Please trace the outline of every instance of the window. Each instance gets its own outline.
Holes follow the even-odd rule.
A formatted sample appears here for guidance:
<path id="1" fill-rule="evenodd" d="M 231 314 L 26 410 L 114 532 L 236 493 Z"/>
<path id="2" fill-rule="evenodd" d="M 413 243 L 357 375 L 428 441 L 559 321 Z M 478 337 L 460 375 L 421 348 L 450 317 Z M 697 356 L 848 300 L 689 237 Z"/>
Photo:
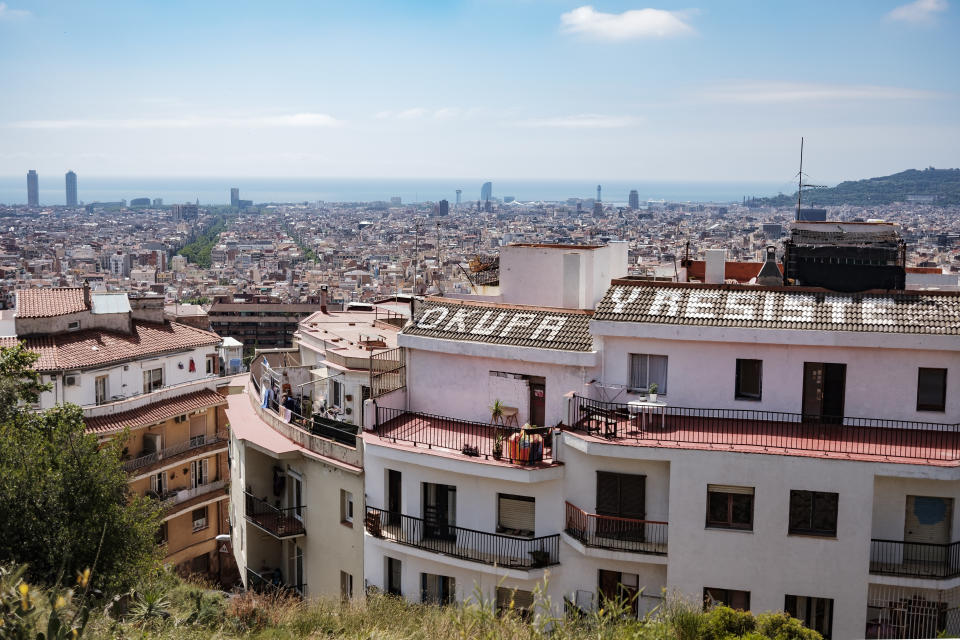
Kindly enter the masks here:
<path id="1" fill-rule="evenodd" d="M 752 530 L 753 520 L 754 488 L 724 485 L 708 485 L 707 506 L 707 514 L 706 518 L 708 527 Z"/>
<path id="2" fill-rule="evenodd" d="M 532 613 L 534 602 L 533 593 L 529 591 L 504 587 L 497 587 L 496 592 L 496 609 L 498 614 L 509 611 L 514 611 L 518 613 L 521 619 L 528 621 Z"/>
<path id="3" fill-rule="evenodd" d="M 761 399 L 762 377 L 762 360 L 748 359 L 736 359 L 735 399 L 755 400 L 759 401 Z"/>
<path id="4" fill-rule="evenodd" d="M 630 354 L 630 382 L 629 387 L 634 390 L 647 391 L 652 383 L 658 384 L 657 394 L 667 395 L 667 356 L 643 354 Z"/>
<path id="5" fill-rule="evenodd" d="M 506 494 L 498 494 L 498 515 L 497 532 L 515 536 L 524 536 L 533 537 L 535 529 L 535 498 L 531 497 Z"/>
<path id="6" fill-rule="evenodd" d="M 149 370 L 143 372 L 143 379 L 144 383 L 143 388 L 143 393 L 149 393 L 161 389 L 163 386 L 163 367 Z"/>
<path id="7" fill-rule="evenodd" d="M 151 492 L 158 496 L 165 494 L 167 491 L 167 477 L 166 472 L 161 471 L 160 473 L 150 475 L 151 483 Z"/>
<path id="8" fill-rule="evenodd" d="M 342 571 L 340 573 L 340 583 L 341 599 L 346 600 L 353 597 L 353 575 L 346 572 Z"/>
<path id="9" fill-rule="evenodd" d="M 352 525 L 354 512 L 353 496 L 351 492 L 345 490 L 341 490 L 341 495 L 340 518 L 341 523 Z"/>
<path id="10" fill-rule="evenodd" d="M 298 520 L 302 521 L 304 504 L 303 499 L 303 486 L 302 477 L 298 474 L 290 473 L 291 485 L 291 497 L 294 504 L 294 517 Z"/>
<path id="11" fill-rule="evenodd" d="M 627 474 L 597 471 L 597 485 L 596 510 L 599 515 L 639 519 L 645 519 L 645 475 Z"/>
<path id="12" fill-rule="evenodd" d="M 601 569 L 598 576 L 600 600 L 601 606 L 606 606 L 605 601 L 620 602 L 631 607 L 632 614 L 636 615 L 638 610 L 639 588 L 639 575 Z"/>
<path id="13" fill-rule="evenodd" d="M 198 416 L 192 416 L 190 419 L 190 424 L 189 428 L 190 432 L 190 446 L 194 447 L 203 445 L 205 441 L 207 422 L 207 418 L 206 413 Z"/>
<path id="14" fill-rule="evenodd" d="M 338 407 L 342 407 L 343 403 L 343 385 L 340 381 L 334 380 L 332 383 L 332 406 Z"/>
<path id="15" fill-rule="evenodd" d="M 917 411 L 932 411 L 945 412 L 946 380 L 947 370 L 935 368 L 919 368 L 917 398 Z"/>
<path id="16" fill-rule="evenodd" d="M 209 459 L 205 459 L 201 460 L 195 460 L 190 463 L 191 486 L 195 488 L 205 484 L 209 481 Z"/>
<path id="17" fill-rule="evenodd" d="M 390 557 L 386 557 L 387 578 L 386 583 L 386 593 L 399 596 L 402 596 L 402 565 L 400 560 Z"/>
<path id="18" fill-rule="evenodd" d="M 213 375 L 219 373 L 219 363 L 218 356 L 208 355 L 206 358 L 206 373 L 209 375 Z"/>
<path id="19" fill-rule="evenodd" d="M 836 536 L 837 531 L 838 497 L 837 493 L 791 490 L 790 498 L 789 533 L 794 534 L 832 536 Z"/>
<path id="20" fill-rule="evenodd" d="M 453 602 L 455 594 L 455 579 L 449 576 L 421 573 L 421 581 L 422 603 L 444 605 Z"/>
<path id="21" fill-rule="evenodd" d="M 192 514 L 193 528 L 193 532 L 203 529 L 207 527 L 207 515 L 208 507 L 202 507 L 202 508 L 194 510 Z"/>
<path id="22" fill-rule="evenodd" d="M 168 529 L 167 524 L 168 523 L 164 522 L 160 524 L 155 537 L 155 540 L 158 545 L 165 544 L 168 540 Z"/>
<path id="23" fill-rule="evenodd" d="M 108 384 L 109 376 L 106 375 L 95 377 L 95 402 L 98 406 L 109 401 L 108 390 Z"/>
<path id="24" fill-rule="evenodd" d="M 788 614 L 802 622 L 807 627 L 820 633 L 825 640 L 830 640 L 832 629 L 833 599 L 791 595 L 786 595 L 784 609 Z"/>
<path id="25" fill-rule="evenodd" d="M 80 329 L 80 321 L 78 320 L 79 321 L 74 321 L 68 322 L 68 323 L 67 327 L 68 331 L 75 331 Z"/>
<path id="26" fill-rule="evenodd" d="M 750 592 L 748 591 L 705 587 L 703 591 L 704 603 L 708 606 L 715 604 L 727 606 L 734 609 L 738 609 L 746 611 L 750 609 Z"/>

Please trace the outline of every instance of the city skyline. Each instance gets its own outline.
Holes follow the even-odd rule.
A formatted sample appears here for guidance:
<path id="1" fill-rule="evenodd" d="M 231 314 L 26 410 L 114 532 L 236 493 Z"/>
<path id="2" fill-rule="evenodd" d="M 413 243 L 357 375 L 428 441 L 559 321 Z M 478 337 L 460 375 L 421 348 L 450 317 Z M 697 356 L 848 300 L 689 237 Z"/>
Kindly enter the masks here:
<path id="1" fill-rule="evenodd" d="M 146 176 L 151 175 L 433 178 L 493 175 L 535 179 L 571 179 L 589 173 L 611 180 L 787 181 L 796 171 L 798 138 L 807 136 L 809 174 L 824 183 L 889 174 L 908 168 L 957 166 L 960 119 L 956 105 L 960 81 L 948 63 L 960 56 L 956 5 L 945 0 L 896 1 L 749 7 L 658 4 L 552 2 L 511 4 L 497 0 L 440 4 L 328 6 L 294 2 L 280 7 L 174 3 L 134 8 L 113 1 L 83 8 L 60 2 L 28 3 L 12 0 L 0 16 L 0 82 L 15 99 L 0 105 L 0 175 L 20 175 L 29 167 L 52 176 L 71 166 L 84 175 Z M 244 78 L 242 106 L 215 78 Z M 193 44 L 177 51 L 168 46 L 172 32 Z M 129 90 L 141 76 L 153 79 L 139 90 Z M 54 72 L 65 81 L 55 86 L 47 81 Z"/>

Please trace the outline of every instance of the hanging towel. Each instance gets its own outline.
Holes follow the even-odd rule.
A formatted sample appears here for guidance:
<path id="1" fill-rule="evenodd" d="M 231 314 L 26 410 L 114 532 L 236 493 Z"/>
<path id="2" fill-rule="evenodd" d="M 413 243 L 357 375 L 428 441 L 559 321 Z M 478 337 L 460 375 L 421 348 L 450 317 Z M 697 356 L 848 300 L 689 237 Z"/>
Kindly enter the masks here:
<path id="1" fill-rule="evenodd" d="M 284 421 L 285 422 L 289 423 L 291 419 L 292 413 L 290 409 L 283 406 L 282 411 L 282 417 Z"/>

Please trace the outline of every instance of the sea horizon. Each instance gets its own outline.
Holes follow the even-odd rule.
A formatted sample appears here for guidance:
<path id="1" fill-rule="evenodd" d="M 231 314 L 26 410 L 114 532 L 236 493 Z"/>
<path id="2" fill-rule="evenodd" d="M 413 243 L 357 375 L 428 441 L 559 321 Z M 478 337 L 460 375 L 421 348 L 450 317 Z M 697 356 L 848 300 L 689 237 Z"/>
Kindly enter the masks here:
<path id="1" fill-rule="evenodd" d="M 225 205 L 230 203 L 230 188 L 240 188 L 240 198 L 258 203 L 375 202 L 400 197 L 403 203 L 437 202 L 443 198 L 455 204 L 456 189 L 462 189 L 462 203 L 477 202 L 484 180 L 473 178 L 456 179 L 378 178 L 307 178 L 141 177 L 85 177 L 78 173 L 78 193 L 81 203 L 114 202 L 145 197 L 152 199 L 161 198 L 165 205 L 199 201 L 201 205 Z M 790 193 L 790 184 L 761 181 L 733 181 L 521 180 L 492 180 L 494 198 L 512 197 L 519 201 L 564 201 L 570 198 L 595 198 L 597 184 L 602 185 L 602 201 L 612 204 L 627 203 L 630 190 L 636 189 L 641 202 L 663 200 L 681 202 L 725 203 L 740 202 L 742 198 L 772 196 L 780 192 Z M 19 205 L 26 203 L 26 180 L 24 176 L 0 176 L 0 204 Z M 64 177 L 46 177 L 40 174 L 40 205 L 56 206 L 65 204 Z"/>

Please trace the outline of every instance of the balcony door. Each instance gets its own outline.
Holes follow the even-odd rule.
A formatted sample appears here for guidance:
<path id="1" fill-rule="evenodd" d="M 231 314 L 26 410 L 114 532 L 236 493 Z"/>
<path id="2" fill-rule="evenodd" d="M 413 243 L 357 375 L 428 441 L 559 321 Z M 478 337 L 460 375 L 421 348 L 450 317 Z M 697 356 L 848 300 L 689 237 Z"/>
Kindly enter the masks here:
<path id="1" fill-rule="evenodd" d="M 530 407 L 529 423 L 534 426 L 541 427 L 546 426 L 545 407 L 546 407 L 545 390 L 546 387 L 544 378 L 531 378 L 529 383 L 530 399 L 529 397 Z"/>
<path id="2" fill-rule="evenodd" d="M 804 367 L 802 399 L 802 411 L 805 420 L 841 423 L 844 413 L 845 381 L 846 365 L 842 363 L 831 363 L 805 362 Z"/>
<path id="3" fill-rule="evenodd" d="M 597 471 L 597 481 L 596 512 L 598 516 L 595 535 L 622 540 L 644 541 L 645 537 L 644 525 L 635 521 L 645 519 L 645 475 L 639 475 Z"/>
<path id="4" fill-rule="evenodd" d="M 387 510 L 388 512 L 385 525 L 399 525 L 401 520 L 402 508 L 401 487 L 402 489 L 402 474 L 399 470 L 387 469 Z"/>
<path id="5" fill-rule="evenodd" d="M 931 571 L 948 560 L 947 547 L 951 541 L 953 510 L 953 498 L 907 495 L 906 500 L 906 507 L 904 531 L 904 563 L 914 563 L 935 565 Z"/>
<path id="6" fill-rule="evenodd" d="M 450 485 L 427 483 L 423 483 L 423 513 L 424 537 L 429 539 L 446 540 L 456 540 L 456 486 Z"/>

